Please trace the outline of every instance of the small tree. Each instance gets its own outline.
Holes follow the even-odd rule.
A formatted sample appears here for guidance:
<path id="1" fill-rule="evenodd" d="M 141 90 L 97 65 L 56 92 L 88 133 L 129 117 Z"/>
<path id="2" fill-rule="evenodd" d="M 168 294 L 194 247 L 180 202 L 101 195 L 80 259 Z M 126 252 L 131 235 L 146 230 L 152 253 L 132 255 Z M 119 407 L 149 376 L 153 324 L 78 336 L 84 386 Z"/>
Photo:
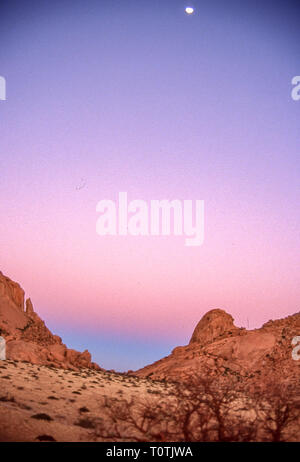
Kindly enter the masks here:
<path id="1" fill-rule="evenodd" d="M 262 439 L 267 441 L 278 442 L 288 441 L 299 435 L 300 425 L 299 413 L 300 414 L 299 388 L 283 382 L 278 383 L 269 381 L 258 388 L 255 394 L 261 431 Z"/>
<path id="2" fill-rule="evenodd" d="M 105 398 L 101 404 L 103 418 L 97 427 L 95 434 L 97 438 L 113 440 L 148 441 L 154 442 L 163 441 L 195 442 L 200 441 L 255 441 L 257 427 L 256 414 L 250 418 L 249 413 L 249 401 L 239 393 L 233 390 L 232 382 L 216 382 L 213 378 L 204 377 L 195 373 L 187 383 L 173 383 L 169 396 L 144 400 L 119 400 L 115 398 Z"/>

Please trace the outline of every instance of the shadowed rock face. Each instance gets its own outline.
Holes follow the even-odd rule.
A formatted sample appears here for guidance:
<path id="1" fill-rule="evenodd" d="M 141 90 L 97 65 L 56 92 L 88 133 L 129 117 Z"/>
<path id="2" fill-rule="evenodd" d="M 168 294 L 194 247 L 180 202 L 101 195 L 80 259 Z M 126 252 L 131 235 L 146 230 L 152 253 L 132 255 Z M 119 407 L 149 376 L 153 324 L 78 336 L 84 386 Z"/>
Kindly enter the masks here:
<path id="1" fill-rule="evenodd" d="M 84 368 L 100 369 L 98 365 L 91 362 L 91 354 L 86 350 L 82 353 L 67 348 L 62 342 L 61 338 L 52 334 L 45 324 L 34 310 L 31 300 L 27 299 L 24 307 L 25 294 L 20 285 L 11 280 L 0 272 L 0 335 L 6 340 L 6 355 L 7 359 L 28 361 L 33 364 L 48 365 L 58 367 L 74 369 Z"/>

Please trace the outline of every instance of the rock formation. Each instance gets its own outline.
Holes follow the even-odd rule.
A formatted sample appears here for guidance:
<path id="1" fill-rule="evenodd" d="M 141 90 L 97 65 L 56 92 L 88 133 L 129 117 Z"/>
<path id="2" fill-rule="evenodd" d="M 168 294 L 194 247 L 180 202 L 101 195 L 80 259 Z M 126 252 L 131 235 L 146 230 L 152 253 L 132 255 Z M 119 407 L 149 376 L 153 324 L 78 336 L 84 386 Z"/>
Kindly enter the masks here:
<path id="1" fill-rule="evenodd" d="M 286 380 L 290 383 L 299 384 L 300 372 L 300 361 L 292 360 L 292 339 L 300 334 L 300 312 L 286 318 L 265 323 L 260 329 L 248 330 L 236 327 L 231 315 L 220 309 L 214 309 L 205 314 L 196 326 L 188 345 L 175 348 L 170 355 L 135 372 L 131 371 L 127 374 L 159 380 L 173 380 L 177 381 L 188 379 L 195 371 L 219 377 L 231 377 L 234 382 L 255 384 L 257 380 L 263 380 L 270 377 L 276 381 Z M 33 305 L 30 299 L 25 300 L 25 294 L 20 285 L 14 282 L 0 272 L 0 336 L 4 337 L 6 342 L 6 354 L 8 359 L 27 361 L 31 363 L 73 369 L 85 368 L 100 369 L 98 365 L 92 362 L 90 353 L 86 350 L 82 353 L 67 348 L 62 342 L 61 338 L 52 334 L 34 310 Z"/>
<path id="2" fill-rule="evenodd" d="M 131 374 L 141 377 L 148 377 L 155 380 L 186 380 L 194 371 L 218 377 L 231 377 L 233 382 L 253 385 L 259 381 L 272 377 L 276 381 L 287 381 L 291 383 L 299 384 L 300 372 L 300 361 L 292 360 L 292 339 L 300 334 L 300 313 L 283 319 L 266 323 L 260 329 L 250 330 L 239 328 L 234 325 L 232 316 L 219 309 L 214 309 L 205 314 L 196 327 L 188 345 L 175 348 L 170 355 Z"/>
<path id="3" fill-rule="evenodd" d="M 213 309 L 204 315 L 197 325 L 194 331 L 191 339 L 189 344 L 197 343 L 203 346 L 204 345 L 211 342 L 219 337 L 225 333 L 230 333 L 238 328 L 234 327 L 232 315 L 227 314 L 224 310 L 218 309 Z"/>
<path id="4" fill-rule="evenodd" d="M 45 324 L 34 310 L 32 303 L 30 299 L 25 300 L 25 294 L 20 285 L 14 282 L 0 272 L 0 335 L 6 340 L 6 355 L 7 359 L 27 361 L 34 364 L 47 365 L 69 369 L 90 368 L 100 370 L 99 366 L 91 361 L 91 354 L 86 350 L 82 353 L 67 348 L 62 342 L 61 338 L 52 334 Z"/>

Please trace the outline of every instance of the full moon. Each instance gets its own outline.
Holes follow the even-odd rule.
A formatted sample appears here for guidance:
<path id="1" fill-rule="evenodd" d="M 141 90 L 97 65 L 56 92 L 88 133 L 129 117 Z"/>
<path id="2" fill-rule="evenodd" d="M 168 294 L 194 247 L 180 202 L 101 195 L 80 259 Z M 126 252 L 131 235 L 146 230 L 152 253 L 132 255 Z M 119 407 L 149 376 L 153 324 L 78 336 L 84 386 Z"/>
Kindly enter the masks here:
<path id="1" fill-rule="evenodd" d="M 185 10 L 187 14 L 193 14 L 194 12 L 194 8 L 190 7 L 186 7 L 186 9 Z"/>

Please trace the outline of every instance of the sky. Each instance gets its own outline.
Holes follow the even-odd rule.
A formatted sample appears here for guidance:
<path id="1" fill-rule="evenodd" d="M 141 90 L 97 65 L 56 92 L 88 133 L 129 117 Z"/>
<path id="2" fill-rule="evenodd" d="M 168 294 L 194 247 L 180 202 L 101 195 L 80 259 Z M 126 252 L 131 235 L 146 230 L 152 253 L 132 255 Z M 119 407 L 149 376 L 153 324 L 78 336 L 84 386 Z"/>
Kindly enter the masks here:
<path id="1" fill-rule="evenodd" d="M 182 0 L 4 1 L 0 5 L 0 75 L 6 78 L 6 101 L 0 101 L 0 271 L 21 284 L 42 319 L 71 348 L 88 349 L 100 366 L 121 371 L 140 368 L 168 354 L 175 346 L 187 344 L 198 321 L 210 309 L 221 308 L 233 315 L 237 326 L 257 328 L 267 321 L 298 312 L 300 304 L 299 231 L 300 226 L 299 193 L 300 102 L 291 98 L 292 78 L 300 74 L 300 54 L 299 1 L 260 1 L 214 0 L 186 2 Z M 186 247 L 182 236 L 100 236 L 96 233 L 97 203 L 103 199 L 117 200 L 120 191 L 127 191 L 129 200 L 180 199 L 205 200 L 205 237 L 202 247 Z M 187 6 L 194 6 L 194 15 L 184 13 Z"/>

